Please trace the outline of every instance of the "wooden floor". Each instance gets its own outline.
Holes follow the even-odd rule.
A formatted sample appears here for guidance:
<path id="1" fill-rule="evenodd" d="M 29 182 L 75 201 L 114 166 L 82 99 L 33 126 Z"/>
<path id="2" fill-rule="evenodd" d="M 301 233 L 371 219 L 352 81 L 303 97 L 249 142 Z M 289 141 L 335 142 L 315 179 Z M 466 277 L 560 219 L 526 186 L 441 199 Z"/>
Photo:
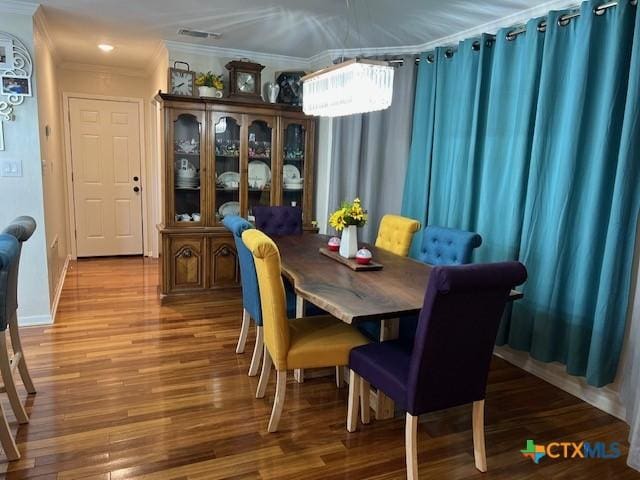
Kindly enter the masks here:
<path id="1" fill-rule="evenodd" d="M 17 429 L 14 417 L 10 418 L 23 459 L 10 464 L 0 458 L 0 476 L 9 479 L 219 479 L 404 479 L 404 418 L 374 422 L 349 435 L 345 428 L 347 389 L 336 390 L 333 378 L 319 378 L 297 385 L 291 377 L 279 434 L 267 434 L 266 428 L 274 393 L 273 377 L 265 400 L 254 399 L 257 378 L 247 378 L 253 330 L 244 355 L 233 353 L 240 324 L 241 302 L 238 294 L 220 296 L 216 301 L 160 306 L 157 294 L 157 263 L 136 258 L 82 261 L 71 264 L 54 326 L 24 328 L 21 335 L 38 394 L 25 399 L 32 422 Z M 419 454 L 421 479 L 597 478 L 622 479 L 640 477 L 625 465 L 627 428 L 623 423 L 495 357 L 490 375 L 487 402 L 487 448 L 489 473 L 481 474 L 474 469 L 471 430 L 471 407 L 457 408 L 424 417 L 419 427 Z M 545 457 L 538 466 L 519 454 L 529 437 L 539 443 L 554 441 L 624 441 L 624 456 L 616 460 L 552 460 Z"/>

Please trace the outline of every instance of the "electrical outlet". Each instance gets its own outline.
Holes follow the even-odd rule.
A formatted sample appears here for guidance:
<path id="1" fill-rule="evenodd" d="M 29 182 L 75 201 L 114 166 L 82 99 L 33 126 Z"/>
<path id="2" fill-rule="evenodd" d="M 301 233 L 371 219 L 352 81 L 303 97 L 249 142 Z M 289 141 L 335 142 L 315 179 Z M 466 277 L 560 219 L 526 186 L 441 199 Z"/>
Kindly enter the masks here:
<path id="1" fill-rule="evenodd" d="M 2 159 L 0 162 L 0 176 L 5 177 L 22 177 L 22 166 L 21 161 L 17 160 Z"/>

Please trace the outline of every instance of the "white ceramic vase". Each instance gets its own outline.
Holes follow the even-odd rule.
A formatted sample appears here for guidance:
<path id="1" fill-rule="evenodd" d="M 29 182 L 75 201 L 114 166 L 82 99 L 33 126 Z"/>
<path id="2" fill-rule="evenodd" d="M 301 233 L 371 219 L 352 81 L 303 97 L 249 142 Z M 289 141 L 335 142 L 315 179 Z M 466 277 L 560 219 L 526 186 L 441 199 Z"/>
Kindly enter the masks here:
<path id="1" fill-rule="evenodd" d="M 268 97 L 270 103 L 276 103 L 277 101 L 278 96 L 280 88 L 278 84 L 271 82 L 270 82 L 266 85 Z"/>
<path id="2" fill-rule="evenodd" d="M 218 90 L 217 89 L 213 87 L 204 86 L 200 86 L 198 87 L 199 91 L 199 96 L 202 97 L 218 98 L 222 98 L 222 91 Z"/>
<path id="3" fill-rule="evenodd" d="M 342 232 L 341 241 L 339 250 L 339 254 L 345 258 L 355 258 L 356 254 L 358 250 L 357 233 L 357 228 L 355 225 L 351 225 L 344 228 Z"/>

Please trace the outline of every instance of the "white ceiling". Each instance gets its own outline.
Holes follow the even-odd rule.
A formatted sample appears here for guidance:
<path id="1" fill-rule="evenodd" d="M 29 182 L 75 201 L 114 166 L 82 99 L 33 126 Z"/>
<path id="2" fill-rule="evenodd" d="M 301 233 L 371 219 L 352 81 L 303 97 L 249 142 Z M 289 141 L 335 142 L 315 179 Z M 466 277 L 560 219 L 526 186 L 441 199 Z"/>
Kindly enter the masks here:
<path id="1" fill-rule="evenodd" d="M 43 5 L 49 35 L 55 45 L 57 55 L 64 61 L 144 68 L 157 48 L 160 39 L 179 41 L 266 53 L 308 58 L 330 49 L 417 46 L 508 17 L 513 18 L 519 14 L 554 2 L 547 0 L 352 0 L 348 11 L 345 0 L 28 0 Z M 177 36 L 178 28 L 188 28 L 221 33 L 221 39 L 199 40 Z M 117 50 L 109 56 L 98 51 L 96 45 L 103 42 L 115 44 Z"/>

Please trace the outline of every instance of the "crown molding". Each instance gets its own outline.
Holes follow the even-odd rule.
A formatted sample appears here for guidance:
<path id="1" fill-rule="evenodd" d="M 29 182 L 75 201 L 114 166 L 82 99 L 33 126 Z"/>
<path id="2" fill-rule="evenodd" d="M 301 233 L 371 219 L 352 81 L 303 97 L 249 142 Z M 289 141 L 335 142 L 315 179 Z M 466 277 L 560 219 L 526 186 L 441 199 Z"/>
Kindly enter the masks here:
<path id="1" fill-rule="evenodd" d="M 14 0 L 0 0 L 0 13 L 10 14 L 27 15 L 32 16 L 36 12 L 40 5 L 36 3 L 30 3 Z"/>
<path id="2" fill-rule="evenodd" d="M 63 62 L 58 66 L 62 70 L 97 73 L 108 75 L 117 75 L 135 77 L 141 77 L 145 78 L 148 76 L 148 72 L 143 69 L 138 69 L 123 67 L 118 67 L 103 65 L 90 64 L 71 62 Z"/>
<path id="3" fill-rule="evenodd" d="M 168 58 L 168 52 L 164 41 L 158 41 L 154 53 L 150 57 L 150 59 L 146 66 L 145 70 L 148 75 L 150 75 L 154 73 L 160 62 L 162 57 L 165 56 Z"/>
<path id="4" fill-rule="evenodd" d="M 249 58 L 253 61 L 263 63 L 267 65 L 282 64 L 286 64 L 288 68 L 294 68 L 305 69 L 309 68 L 309 59 L 301 57 L 288 56 L 277 54 L 272 54 L 236 49 L 171 41 L 166 40 L 165 45 L 170 52 L 176 52 L 192 54 L 211 55 L 220 57 L 237 58 Z"/>
<path id="5" fill-rule="evenodd" d="M 58 51 L 53 41 L 48 28 L 48 24 L 42 7 L 39 7 L 33 16 L 34 25 L 36 31 L 40 33 L 41 37 L 54 61 L 57 62 L 60 60 Z"/>

